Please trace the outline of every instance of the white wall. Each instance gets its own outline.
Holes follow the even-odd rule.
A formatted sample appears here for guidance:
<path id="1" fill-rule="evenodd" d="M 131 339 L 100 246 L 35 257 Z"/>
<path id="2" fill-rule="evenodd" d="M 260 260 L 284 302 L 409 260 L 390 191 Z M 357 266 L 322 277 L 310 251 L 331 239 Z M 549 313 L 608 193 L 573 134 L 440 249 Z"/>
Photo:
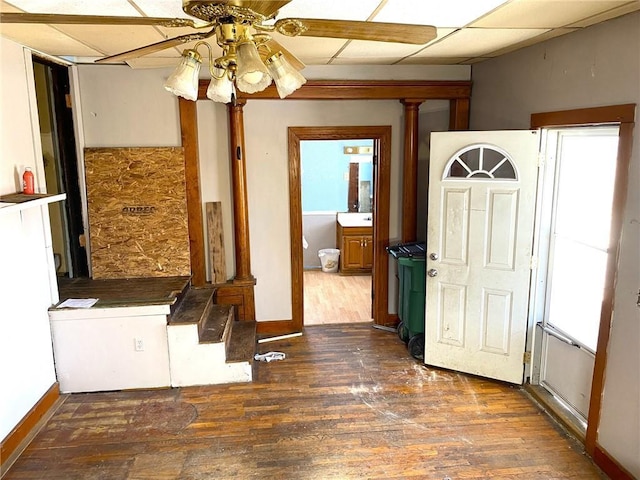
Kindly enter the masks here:
<path id="1" fill-rule="evenodd" d="M 56 381 L 47 309 L 57 300 L 52 294 L 52 255 L 47 206 L 12 213 L 0 211 L 0 383 L 2 387 L 0 398 L 0 439 L 4 439 Z M 19 45 L 0 37 L 0 66 L 2 73 L 0 84 L 0 195 L 21 191 L 20 177 L 26 165 L 32 167 L 36 173 L 36 191 L 44 191 L 44 178 L 35 100 L 33 75 L 30 55 Z"/>
<path id="2" fill-rule="evenodd" d="M 530 125 L 530 113 L 628 103 L 640 104 L 640 13 L 635 13 L 473 66 L 473 91 L 471 107 L 471 128 L 479 130 L 504 129 L 526 129 Z M 614 312 L 609 345 L 598 443 L 636 477 L 640 477 L 640 333 L 640 310 L 636 304 L 638 289 L 640 285 L 640 128 L 640 116 L 637 111 L 630 171 L 628 196 L 623 223 L 623 234 L 616 287 Z"/>

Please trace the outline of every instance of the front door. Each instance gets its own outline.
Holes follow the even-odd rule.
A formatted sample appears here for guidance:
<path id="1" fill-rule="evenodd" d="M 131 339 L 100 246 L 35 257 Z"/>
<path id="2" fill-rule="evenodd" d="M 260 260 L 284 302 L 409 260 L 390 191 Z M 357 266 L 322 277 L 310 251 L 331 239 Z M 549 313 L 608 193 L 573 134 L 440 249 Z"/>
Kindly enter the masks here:
<path id="1" fill-rule="evenodd" d="M 518 384 L 523 382 L 523 357 L 525 348 L 538 163 L 537 158 L 539 135 L 537 131 L 503 131 L 499 132 L 450 132 L 432 133 L 427 235 L 425 352 L 423 361 L 427 364 Z"/>

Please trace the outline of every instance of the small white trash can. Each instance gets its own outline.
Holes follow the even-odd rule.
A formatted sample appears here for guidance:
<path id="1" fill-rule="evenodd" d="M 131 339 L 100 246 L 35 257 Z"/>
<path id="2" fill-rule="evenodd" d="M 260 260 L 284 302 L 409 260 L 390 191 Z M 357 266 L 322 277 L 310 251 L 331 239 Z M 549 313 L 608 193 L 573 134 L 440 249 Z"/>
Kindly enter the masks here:
<path id="1" fill-rule="evenodd" d="M 334 273 L 338 271 L 339 263 L 339 259 L 340 249 L 322 249 L 317 253 L 320 259 L 323 272 Z"/>

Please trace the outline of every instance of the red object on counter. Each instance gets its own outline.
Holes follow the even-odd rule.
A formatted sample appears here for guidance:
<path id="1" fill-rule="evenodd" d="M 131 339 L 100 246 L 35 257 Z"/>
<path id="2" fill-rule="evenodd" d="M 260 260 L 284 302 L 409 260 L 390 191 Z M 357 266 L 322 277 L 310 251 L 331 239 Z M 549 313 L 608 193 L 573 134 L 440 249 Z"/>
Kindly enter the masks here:
<path id="1" fill-rule="evenodd" d="M 23 176 L 23 194 L 29 195 L 33 195 L 35 192 L 35 188 L 34 175 L 30 168 L 26 166 Z"/>

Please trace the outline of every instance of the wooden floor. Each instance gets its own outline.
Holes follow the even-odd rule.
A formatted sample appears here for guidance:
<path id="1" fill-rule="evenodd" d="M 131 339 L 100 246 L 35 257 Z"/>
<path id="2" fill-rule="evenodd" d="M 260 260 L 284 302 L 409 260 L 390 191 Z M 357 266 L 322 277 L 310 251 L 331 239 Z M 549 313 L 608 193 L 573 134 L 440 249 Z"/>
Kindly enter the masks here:
<path id="1" fill-rule="evenodd" d="M 344 276 L 337 273 L 329 273 L 318 270 L 306 270 L 303 279 L 304 301 L 304 325 L 310 325 L 356 323 L 371 322 L 371 275 L 358 275 Z"/>
<path id="2" fill-rule="evenodd" d="M 286 353 L 286 360 L 258 364 L 258 380 L 251 384 L 180 388 L 164 390 L 79 394 L 69 396 L 38 436 L 8 472 L 5 479 L 116 479 L 280 479 L 284 480 L 311 479 L 507 479 L 603 479 L 579 445 L 563 433 L 519 388 L 451 372 L 427 368 L 412 359 L 394 333 L 375 329 L 368 325 L 332 325 L 307 327 L 303 336 L 259 345 L 262 353 L 272 350 Z"/>

